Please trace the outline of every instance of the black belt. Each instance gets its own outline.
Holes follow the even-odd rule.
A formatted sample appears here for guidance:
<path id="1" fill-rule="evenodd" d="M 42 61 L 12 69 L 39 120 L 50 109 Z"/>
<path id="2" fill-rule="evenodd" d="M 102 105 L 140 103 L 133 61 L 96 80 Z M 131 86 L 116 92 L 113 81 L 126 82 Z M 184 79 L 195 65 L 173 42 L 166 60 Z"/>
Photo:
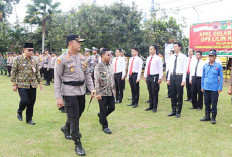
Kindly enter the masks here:
<path id="1" fill-rule="evenodd" d="M 63 82 L 63 84 L 68 85 L 75 86 L 79 86 L 84 85 L 84 81 L 72 81 L 68 82 Z"/>
<path id="2" fill-rule="evenodd" d="M 120 73 L 113 73 L 116 75 L 122 74 L 122 72 L 118 72 Z"/>
<path id="3" fill-rule="evenodd" d="M 203 77 L 196 76 L 192 76 L 192 77 L 197 79 L 201 79 Z"/>
<path id="4" fill-rule="evenodd" d="M 152 77 L 153 76 L 159 76 L 159 74 L 156 74 L 152 75 L 147 75 Z"/>

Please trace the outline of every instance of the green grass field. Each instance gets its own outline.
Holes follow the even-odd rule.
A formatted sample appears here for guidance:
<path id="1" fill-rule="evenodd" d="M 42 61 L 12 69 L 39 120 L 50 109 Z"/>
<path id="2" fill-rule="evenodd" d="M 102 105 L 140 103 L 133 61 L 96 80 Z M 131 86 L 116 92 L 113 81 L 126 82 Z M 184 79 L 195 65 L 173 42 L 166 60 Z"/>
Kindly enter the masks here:
<path id="1" fill-rule="evenodd" d="M 224 85 L 223 91 L 220 95 L 219 99 L 218 108 L 217 124 L 213 125 L 208 122 L 201 122 L 198 120 L 204 116 L 204 110 L 200 111 L 190 110 L 191 104 L 188 102 L 184 102 L 181 118 L 169 117 L 167 115 L 171 110 L 170 99 L 165 98 L 167 91 L 166 86 L 166 82 L 162 83 L 159 95 L 159 104 L 157 113 L 147 112 L 143 110 L 149 106 L 145 102 L 148 98 L 148 93 L 145 82 L 142 80 L 140 84 L 140 98 L 139 107 L 134 109 L 126 105 L 131 102 L 127 99 L 131 97 L 130 89 L 127 83 L 124 99 L 122 104 L 116 104 L 116 110 L 108 117 L 109 127 L 114 134 L 108 135 L 102 132 L 97 115 L 99 107 L 95 98 L 90 107 L 89 111 L 85 111 L 80 121 L 80 127 L 83 138 L 82 139 L 83 146 L 88 156 L 99 156 L 103 157 L 116 156 L 134 156 L 183 157 L 232 157 L 232 128 L 229 127 L 232 122 L 232 109 L 230 97 L 227 93 L 228 86 Z M 10 79 L 4 76 L 0 76 L 0 157 L 10 156 L 14 157 L 18 156 L 25 157 L 37 156 L 42 157 L 76 157 L 73 141 L 66 140 L 60 129 L 64 124 L 66 119 L 66 115 L 58 111 L 54 97 L 53 83 L 50 87 L 44 87 L 44 91 L 37 90 L 37 99 L 34 110 L 34 115 L 33 119 L 36 125 L 32 126 L 25 123 L 25 111 L 23 114 L 24 122 L 18 121 L 16 115 L 19 99 L 18 93 L 12 92 Z M 87 96 L 86 105 L 86 110 L 89 102 L 90 96 Z M 184 95 L 184 100 L 186 97 L 186 89 Z"/>

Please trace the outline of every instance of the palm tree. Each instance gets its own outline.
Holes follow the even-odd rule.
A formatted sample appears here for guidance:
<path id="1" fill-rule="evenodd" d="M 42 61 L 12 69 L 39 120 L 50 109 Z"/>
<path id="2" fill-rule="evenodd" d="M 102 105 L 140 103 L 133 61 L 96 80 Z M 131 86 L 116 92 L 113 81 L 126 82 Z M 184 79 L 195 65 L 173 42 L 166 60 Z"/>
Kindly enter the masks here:
<path id="1" fill-rule="evenodd" d="M 56 14 L 61 12 L 62 11 L 57 9 L 60 5 L 59 1 L 53 4 L 52 5 L 52 0 L 32 0 L 33 4 L 28 4 L 27 7 L 27 14 L 25 17 L 24 22 L 27 23 L 32 24 L 36 24 L 40 26 L 42 26 L 42 31 L 43 29 L 42 36 L 42 53 L 44 50 L 45 32 L 46 26 L 46 22 L 52 18 L 52 16 Z"/>

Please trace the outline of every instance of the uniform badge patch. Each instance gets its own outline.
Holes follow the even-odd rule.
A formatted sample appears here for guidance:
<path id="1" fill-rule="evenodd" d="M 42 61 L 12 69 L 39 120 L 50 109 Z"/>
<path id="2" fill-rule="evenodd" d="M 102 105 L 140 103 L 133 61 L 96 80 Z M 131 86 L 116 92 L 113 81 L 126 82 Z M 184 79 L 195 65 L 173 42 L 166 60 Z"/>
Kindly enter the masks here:
<path id="1" fill-rule="evenodd" d="M 60 64 L 61 63 L 61 59 L 57 59 L 57 64 Z"/>

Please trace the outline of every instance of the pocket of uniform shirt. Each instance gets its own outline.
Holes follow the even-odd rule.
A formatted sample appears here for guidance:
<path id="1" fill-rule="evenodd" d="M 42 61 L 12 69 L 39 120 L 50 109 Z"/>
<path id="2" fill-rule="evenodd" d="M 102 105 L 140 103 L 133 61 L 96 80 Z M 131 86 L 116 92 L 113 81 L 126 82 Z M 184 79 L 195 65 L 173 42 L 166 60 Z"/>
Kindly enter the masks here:
<path id="1" fill-rule="evenodd" d="M 69 70 L 73 72 L 74 70 L 74 64 L 73 63 L 69 63 L 68 65 L 67 63 L 67 68 L 68 66 Z"/>

